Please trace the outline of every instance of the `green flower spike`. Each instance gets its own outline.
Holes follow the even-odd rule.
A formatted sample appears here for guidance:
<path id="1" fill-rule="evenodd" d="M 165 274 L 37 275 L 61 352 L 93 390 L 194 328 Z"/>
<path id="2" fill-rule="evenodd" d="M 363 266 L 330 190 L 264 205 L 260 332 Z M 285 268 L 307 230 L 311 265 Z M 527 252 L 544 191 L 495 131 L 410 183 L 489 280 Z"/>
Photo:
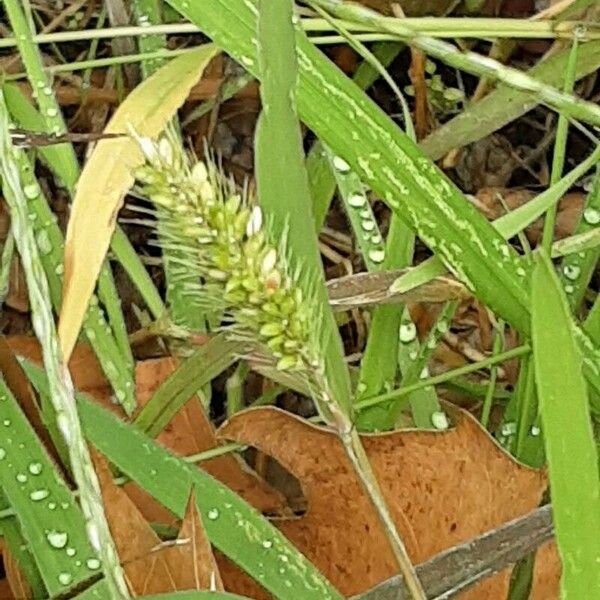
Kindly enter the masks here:
<path id="1" fill-rule="evenodd" d="M 293 370 L 305 375 L 310 382 L 322 386 L 320 374 L 322 362 L 315 333 L 320 316 L 312 309 L 316 304 L 304 296 L 288 266 L 282 241 L 279 249 L 269 242 L 261 210 L 258 204 L 250 207 L 245 190 L 242 194 L 211 160 L 193 162 L 165 137 L 156 143 L 149 139 L 136 137 L 147 162 L 134 172 L 143 194 L 150 199 L 161 213 L 160 234 L 162 239 L 184 250 L 190 267 L 200 276 L 200 281 L 189 285 L 189 293 L 198 303 L 211 309 L 224 311 L 231 324 L 227 330 L 242 341 L 259 343 L 280 370 Z"/>

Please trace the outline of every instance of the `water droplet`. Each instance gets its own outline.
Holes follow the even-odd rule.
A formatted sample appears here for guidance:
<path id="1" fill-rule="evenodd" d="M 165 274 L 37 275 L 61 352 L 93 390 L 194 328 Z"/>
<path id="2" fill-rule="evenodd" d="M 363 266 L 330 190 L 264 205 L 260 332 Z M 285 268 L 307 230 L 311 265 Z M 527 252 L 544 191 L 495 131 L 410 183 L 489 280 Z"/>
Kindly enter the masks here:
<path id="1" fill-rule="evenodd" d="M 539 436 L 541 432 L 541 430 L 539 426 L 533 425 L 530 429 L 530 435 L 535 436 Z"/>
<path id="2" fill-rule="evenodd" d="M 570 280 L 576 280 L 579 276 L 581 272 L 581 268 L 576 265 L 570 265 L 568 264 L 563 267 L 563 273 L 566 278 Z"/>
<path id="3" fill-rule="evenodd" d="M 342 158 L 338 156 L 334 156 L 333 161 L 333 165 L 338 171 L 342 173 L 346 173 L 350 171 L 350 167 L 348 163 Z"/>
<path id="4" fill-rule="evenodd" d="M 3 460 L 6 456 L 6 452 L 4 448 L 0 448 L 0 460 Z"/>
<path id="5" fill-rule="evenodd" d="M 11 425 L 11 421 L 9 419 L 5 419 L 4 421 L 3 419 L 3 425 L 7 427 Z"/>
<path id="6" fill-rule="evenodd" d="M 120 389 L 115 391 L 116 398 L 117 398 L 119 402 L 123 402 L 126 398 L 126 394 L 122 389 L 121 391 Z"/>
<path id="7" fill-rule="evenodd" d="M 37 502 L 43 500 L 49 496 L 49 491 L 45 489 L 38 489 L 40 490 L 35 490 L 30 493 L 30 499 Z"/>
<path id="8" fill-rule="evenodd" d="M 37 198 L 39 189 L 37 184 L 32 183 L 25 186 L 24 185 L 23 191 L 26 197 L 27 198 L 31 200 Z"/>
<path id="9" fill-rule="evenodd" d="M 55 273 L 60 276 L 61 275 L 64 273 L 64 265 L 61 263 L 55 267 Z"/>
<path id="10" fill-rule="evenodd" d="M 378 263 L 380 263 L 384 261 L 385 257 L 385 251 L 382 249 L 373 249 L 368 252 L 369 259 L 370 258 L 373 262 Z"/>
<path id="11" fill-rule="evenodd" d="M 48 233 L 44 228 L 37 233 L 36 238 L 36 242 L 40 252 L 44 255 L 50 254 L 52 250 L 52 245 L 49 238 Z"/>
<path id="12" fill-rule="evenodd" d="M 449 422 L 447 416 L 444 412 L 440 411 L 436 411 L 432 413 L 431 418 L 432 425 L 439 430 L 446 430 L 449 426 Z"/>
<path id="13" fill-rule="evenodd" d="M 507 436 L 514 435 L 516 432 L 516 423 L 514 422 L 508 422 L 504 424 L 503 423 L 501 430 L 501 434 L 506 437 Z"/>
<path id="14" fill-rule="evenodd" d="M 212 508 L 208 511 L 207 515 L 210 520 L 217 520 L 220 514 L 218 509 L 216 508 Z"/>
<path id="15" fill-rule="evenodd" d="M 596 209 L 592 207 L 587 207 L 584 211 L 583 215 L 584 219 L 587 223 L 592 225 L 596 225 L 600 223 L 600 210 Z"/>
<path id="16" fill-rule="evenodd" d="M 573 293 L 575 289 L 573 285 L 572 285 L 569 284 L 564 286 L 564 290 L 567 294 L 571 294 Z"/>
<path id="17" fill-rule="evenodd" d="M 55 510 L 57 505 L 56 504 L 55 502 L 49 502 L 48 505 L 48 509 L 51 510 Z"/>
<path id="18" fill-rule="evenodd" d="M 92 570 L 95 570 L 99 569 L 101 564 L 99 559 L 95 558 L 91 558 L 86 561 L 86 563 L 87 567 Z"/>
<path id="19" fill-rule="evenodd" d="M 399 332 L 399 338 L 401 342 L 406 343 L 412 342 L 416 337 L 417 332 L 416 327 L 413 323 L 409 322 L 410 323 L 404 323 L 400 325 Z"/>
<path id="20" fill-rule="evenodd" d="M 361 221 L 361 226 L 364 231 L 371 232 L 375 229 L 375 225 L 374 221 L 365 219 Z"/>
<path id="21" fill-rule="evenodd" d="M 526 276 L 526 272 L 524 268 L 522 267 L 518 267 L 516 270 L 517 275 L 522 276 L 520 277 L 524 277 Z"/>
<path id="22" fill-rule="evenodd" d="M 65 586 L 69 585 L 72 581 L 72 576 L 70 573 L 66 572 L 61 572 L 58 576 L 58 580 L 60 584 Z"/>
<path id="23" fill-rule="evenodd" d="M 58 114 L 58 110 L 55 108 L 49 108 L 48 110 L 47 108 L 46 114 L 48 117 L 53 118 L 57 116 Z"/>
<path id="24" fill-rule="evenodd" d="M 272 540 L 263 540 L 262 545 L 265 549 L 269 549 L 271 548 L 273 544 Z"/>
<path id="25" fill-rule="evenodd" d="M 42 471 L 42 464 L 38 462 L 33 462 L 29 464 L 28 468 L 29 472 L 33 475 L 39 475 Z"/>
<path id="26" fill-rule="evenodd" d="M 48 541 L 52 547 L 59 549 L 64 548 L 66 545 L 68 540 L 68 536 L 65 532 L 51 531 L 46 536 Z"/>
<path id="27" fill-rule="evenodd" d="M 356 208 L 360 208 L 364 206 L 366 204 L 367 200 L 365 196 L 361 194 L 351 194 L 348 199 L 348 204 L 352 207 Z"/>
<path id="28" fill-rule="evenodd" d="M 66 549 L 66 554 L 70 557 L 74 556 L 76 554 L 76 550 L 73 548 L 70 547 Z"/>
<path id="29" fill-rule="evenodd" d="M 26 483 L 27 481 L 27 477 L 26 475 L 22 473 L 18 473 L 16 476 L 16 480 L 20 483 Z"/>

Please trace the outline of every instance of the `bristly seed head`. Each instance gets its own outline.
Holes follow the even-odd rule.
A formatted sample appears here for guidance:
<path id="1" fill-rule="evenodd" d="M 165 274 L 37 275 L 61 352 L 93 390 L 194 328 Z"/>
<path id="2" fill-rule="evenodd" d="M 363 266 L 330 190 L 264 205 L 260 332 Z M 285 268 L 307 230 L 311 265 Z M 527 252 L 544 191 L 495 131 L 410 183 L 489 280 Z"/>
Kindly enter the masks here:
<path id="1" fill-rule="evenodd" d="M 156 205 L 161 217 L 157 222 L 161 238 L 172 246 L 184 248 L 190 271 L 201 279 L 189 283 L 189 296 L 201 296 L 203 305 L 209 302 L 225 312 L 231 323 L 228 330 L 238 338 L 258 342 L 268 350 L 278 370 L 299 370 L 310 379 L 321 372 L 323 361 L 317 336 L 319 315 L 315 313 L 316 303 L 305 297 L 296 283 L 296 277 L 290 272 L 283 241 L 279 249 L 269 242 L 265 232 L 262 212 L 258 204 L 249 208 L 247 200 L 210 160 L 194 162 L 165 136 L 157 143 L 141 137 L 134 134 L 147 162 L 134 172 L 143 193 Z"/>

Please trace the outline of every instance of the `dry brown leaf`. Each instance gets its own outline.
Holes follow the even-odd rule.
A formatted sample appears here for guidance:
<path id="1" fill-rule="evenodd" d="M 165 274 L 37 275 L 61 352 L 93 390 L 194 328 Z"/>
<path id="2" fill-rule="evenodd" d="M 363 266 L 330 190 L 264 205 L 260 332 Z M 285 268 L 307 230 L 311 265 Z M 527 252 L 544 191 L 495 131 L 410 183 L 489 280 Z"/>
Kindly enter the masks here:
<path id="1" fill-rule="evenodd" d="M 258 510 L 265 513 L 278 513 L 285 507 L 284 497 L 270 487 L 234 455 L 225 455 L 200 463 L 201 468 L 232 489 Z M 201 405 L 198 397 L 194 395 L 156 438 L 159 443 L 179 456 L 188 456 L 217 447 L 214 428 Z M 173 358 L 161 358 L 138 363 L 136 367 L 136 386 L 137 400 L 140 407 L 144 406 L 162 382 L 177 368 L 179 361 Z M 132 483 L 125 486 L 127 492 L 149 521 L 173 522 L 174 518 L 171 514 L 136 485 Z"/>
<path id="2" fill-rule="evenodd" d="M 75 388 L 92 396 L 96 399 L 102 401 L 103 406 L 110 407 L 113 411 L 121 413 L 115 405 L 107 400 L 111 395 L 111 387 L 104 375 L 92 348 L 86 344 L 77 344 L 69 363 L 69 368 Z M 14 353 L 30 359 L 38 365 L 42 366 L 42 352 L 38 341 L 35 337 L 27 336 L 7 336 L 6 341 Z"/>
<path id="3" fill-rule="evenodd" d="M 92 451 L 92 456 L 101 487 L 107 520 L 131 591 L 136 596 L 164 593 L 174 591 L 210 589 L 213 584 L 218 590 L 223 588 L 217 565 L 197 511 L 193 494 L 191 495 L 178 539 L 174 543 L 162 542 L 138 509 L 125 492 L 113 482 L 112 475 L 105 459 L 96 451 Z"/>
<path id="4" fill-rule="evenodd" d="M 160 549 L 161 541 L 126 493 L 113 482 L 112 474 L 105 459 L 96 451 L 92 450 L 92 457 L 101 487 L 105 512 L 120 560 L 124 567 L 126 579 L 131 591 L 135 595 L 143 595 L 163 593 L 177 590 L 176 583 L 171 574 L 166 560 Z"/>
<path id="5" fill-rule="evenodd" d="M 211 589 L 222 591 L 223 585 L 217 564 L 210 544 L 207 538 L 195 500 L 195 492 L 190 496 L 178 538 L 181 543 L 166 549 L 165 554 L 168 563 L 179 590 L 196 590 Z"/>
<path id="6" fill-rule="evenodd" d="M 361 437 L 400 533 L 414 562 L 419 563 L 452 546 L 466 541 L 536 508 L 546 485 L 545 473 L 518 464 L 498 446 L 469 414 L 454 410 L 457 426 L 443 433 L 409 430 Z M 358 594 L 396 573 L 396 568 L 378 521 L 335 434 L 327 428 L 314 426 L 296 417 L 274 408 L 262 408 L 239 413 L 218 430 L 218 437 L 252 445 L 276 459 L 299 479 L 308 502 L 308 512 L 301 518 L 274 522 L 282 531 L 325 575 L 344 595 Z M 536 589 L 535 598 L 550 600 L 557 597 L 556 566 L 548 549 L 537 560 L 536 585 L 545 584 L 542 597 Z M 463 594 L 462 600 L 497 600 L 504 597 L 508 588 L 509 571 L 505 571 Z M 256 585 L 222 560 L 220 565 L 226 589 L 252 597 L 265 597 Z"/>
<path id="7" fill-rule="evenodd" d="M 533 199 L 536 194 L 528 189 L 511 189 L 490 187 L 481 189 L 476 195 L 476 205 L 489 220 L 496 219 L 507 213 L 504 204 L 512 211 Z M 565 195 L 558 204 L 555 239 L 561 239 L 573 235 L 576 225 L 581 215 L 585 198 L 585 194 L 574 192 Z M 529 241 L 533 244 L 537 244 L 541 236 L 543 228 L 543 219 L 539 218 L 525 229 Z"/>
<path id="8" fill-rule="evenodd" d="M 2 556 L 2 561 L 7 579 L 0 580 L 0 599 L 7 600 L 14 598 L 32 598 L 32 591 L 17 564 L 12 554 L 4 541 L 0 539 L 0 552 Z"/>

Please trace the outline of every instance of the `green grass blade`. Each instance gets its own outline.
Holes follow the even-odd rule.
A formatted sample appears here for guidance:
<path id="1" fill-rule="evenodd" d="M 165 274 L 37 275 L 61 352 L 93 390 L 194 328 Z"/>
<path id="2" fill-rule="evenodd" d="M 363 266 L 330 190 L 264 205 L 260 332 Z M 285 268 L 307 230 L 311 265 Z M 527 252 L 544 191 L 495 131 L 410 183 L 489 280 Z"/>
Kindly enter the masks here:
<path id="1" fill-rule="evenodd" d="M 596 246 L 586 251 L 572 253 L 562 261 L 560 272 L 561 281 L 568 298 L 570 306 L 574 309 L 578 307 L 583 300 L 586 291 L 600 258 L 600 248 Z M 582 234 L 600 231 L 600 168 L 597 168 L 592 190 L 588 195 L 581 218 L 575 229 L 575 234 Z"/>
<path id="2" fill-rule="evenodd" d="M 32 600 L 39 600 L 47 597 L 47 593 L 33 556 L 28 546 L 17 517 L 13 515 L 3 517 L 0 526 L 0 534 L 4 540 L 5 545 L 9 550 L 30 588 Z M 8 511 L 14 513 L 10 507 L 7 499 L 4 494 L 0 491 L 0 512 Z M 5 563 L 6 569 L 6 557 L 4 557 Z"/>
<path id="3" fill-rule="evenodd" d="M 261 95 L 264 107 L 259 119 L 256 136 L 256 171 L 260 203 L 267 217 L 269 233 L 275 241 L 285 236 L 291 270 L 299 272 L 298 283 L 306 298 L 314 298 L 319 305 L 322 345 L 326 376 L 330 383 L 334 401 L 345 411 L 350 411 L 350 385 L 348 371 L 343 360 L 343 348 L 332 311 L 329 307 L 311 207 L 312 203 L 302 149 L 302 143 L 295 102 L 297 78 L 296 51 L 291 2 L 259 2 L 259 40 L 260 70 L 264 75 L 261 88 Z M 327 414 L 329 409 L 320 407 Z"/>
<path id="4" fill-rule="evenodd" d="M 12 27 L 17 37 L 17 45 L 38 104 L 44 124 L 43 130 L 57 134 L 65 133 L 66 129 L 60 106 L 52 90 L 51 82 L 44 69 L 42 58 L 38 48 L 33 40 L 33 25 L 29 20 L 24 7 L 20 6 L 15 0 L 3 0 Z M 123 315 L 119 305 L 115 305 L 114 300 L 118 295 L 110 269 L 105 265 L 103 278 L 99 281 L 98 294 L 105 305 L 112 305 L 112 310 L 107 311 L 111 326 L 122 355 L 122 361 L 133 374 L 133 357 L 127 341 L 126 328 Z M 78 164 L 72 145 L 66 144 L 61 151 L 63 160 L 69 162 L 69 178 L 78 173 Z"/>
<path id="5" fill-rule="evenodd" d="M 239 344 L 228 340 L 224 334 L 220 334 L 211 339 L 208 343 L 202 346 L 162 383 L 136 417 L 135 425 L 153 438 L 170 422 L 173 417 L 191 397 L 236 361 Z"/>
<path id="6" fill-rule="evenodd" d="M 320 231 L 324 222 L 332 199 L 335 192 L 335 178 L 329 164 L 328 157 L 320 141 L 316 141 L 307 156 L 306 165 L 313 202 L 313 211 L 316 232 Z M 379 72 L 368 61 L 363 61 L 358 67 L 353 77 L 354 83 L 362 89 L 367 89 L 379 78 Z M 384 42 L 373 45 L 372 52 L 382 66 L 387 67 L 399 53 L 404 44 Z"/>
<path id="7" fill-rule="evenodd" d="M 51 595 L 58 595 L 94 576 L 100 565 L 88 541 L 84 518 L 78 504 L 40 442 L 4 381 L 0 378 L 0 418 L 3 430 L 0 452 L 0 484 L 5 495 L 16 514 L 29 549 L 33 555 L 46 588 Z M 88 566 L 87 561 L 92 561 L 93 569 Z"/>
<path id="8" fill-rule="evenodd" d="M 502 237 L 507 240 L 516 235 L 541 216 L 552 206 L 557 203 L 570 188 L 591 168 L 600 160 L 600 147 L 597 147 L 592 154 L 550 188 L 515 210 L 495 220 L 492 224 Z M 446 270 L 442 262 L 436 255 L 425 261 L 396 280 L 391 287 L 393 291 L 400 293 L 406 292 L 429 281 L 434 278 L 444 274 Z"/>
<path id="9" fill-rule="evenodd" d="M 266 519 L 228 488 L 203 471 L 172 455 L 137 428 L 122 421 L 80 393 L 78 397 L 78 406 L 87 439 L 104 454 L 117 467 L 173 513 L 182 518 L 185 513 L 191 490 L 197 488 L 196 499 L 206 532 L 211 543 L 247 572 L 276 597 L 285 600 L 292 598 L 303 600 L 341 600 L 341 596 L 306 558 L 276 529 Z M 42 393 L 48 388 L 45 373 L 28 362 L 24 362 L 24 367 L 31 382 Z"/>
<path id="10" fill-rule="evenodd" d="M 568 304 L 548 256 L 542 251 L 537 258 L 532 280 L 532 337 L 535 372 L 548 464 L 557 541 L 563 569 L 561 582 L 562 598 L 576 600 L 589 597 L 590 590 L 600 590 L 600 483 L 598 471 L 598 459 L 589 414 L 587 387 L 581 372 L 581 354 L 572 332 L 572 324 Z"/>

